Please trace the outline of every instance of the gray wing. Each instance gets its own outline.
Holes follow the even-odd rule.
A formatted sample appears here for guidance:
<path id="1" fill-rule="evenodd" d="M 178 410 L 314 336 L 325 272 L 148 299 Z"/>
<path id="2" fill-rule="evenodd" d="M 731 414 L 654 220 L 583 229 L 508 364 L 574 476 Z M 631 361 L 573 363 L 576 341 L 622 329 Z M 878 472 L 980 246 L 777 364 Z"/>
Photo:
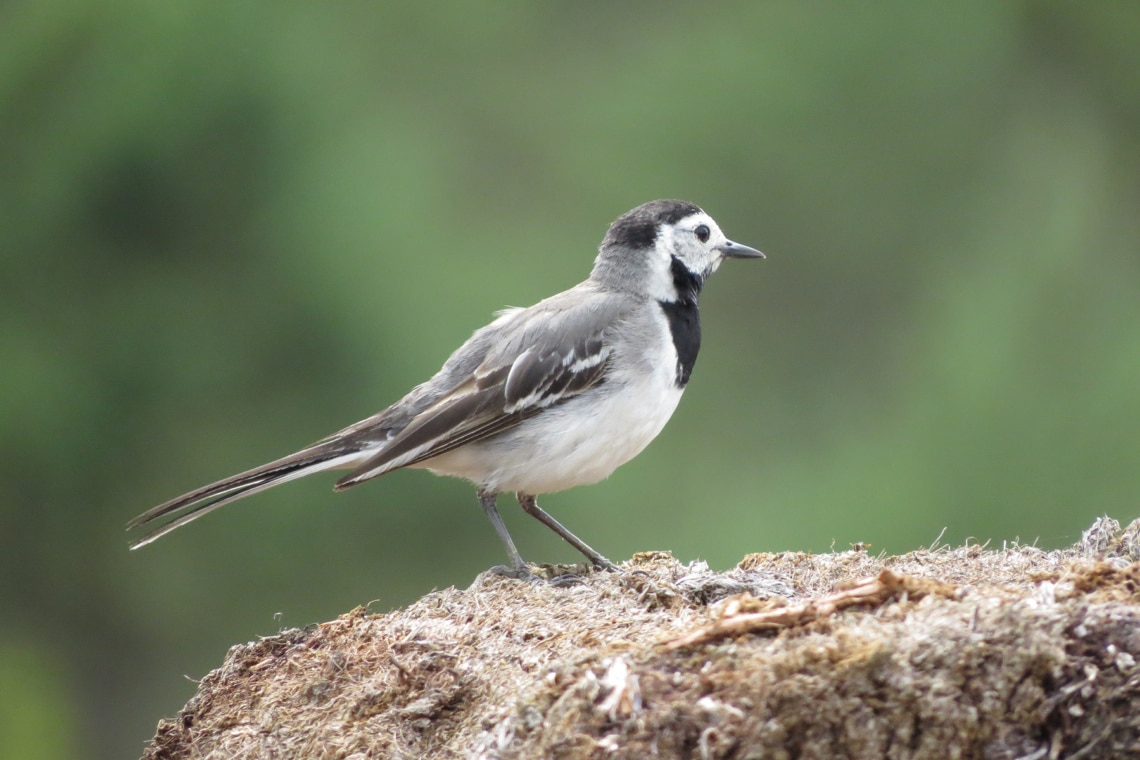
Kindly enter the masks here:
<path id="1" fill-rule="evenodd" d="M 341 432 L 356 437 L 374 436 L 382 432 L 387 440 L 377 454 L 336 483 L 336 489 L 343 489 L 402 467 L 417 464 L 459 447 L 501 433 L 549 407 L 562 402 L 603 381 L 613 348 L 610 342 L 613 327 L 622 321 L 634 304 L 613 294 L 600 293 L 585 284 L 526 309 L 510 313 L 478 332 L 452 356 L 437 375 L 384 413 L 386 418 L 365 421 Z"/>

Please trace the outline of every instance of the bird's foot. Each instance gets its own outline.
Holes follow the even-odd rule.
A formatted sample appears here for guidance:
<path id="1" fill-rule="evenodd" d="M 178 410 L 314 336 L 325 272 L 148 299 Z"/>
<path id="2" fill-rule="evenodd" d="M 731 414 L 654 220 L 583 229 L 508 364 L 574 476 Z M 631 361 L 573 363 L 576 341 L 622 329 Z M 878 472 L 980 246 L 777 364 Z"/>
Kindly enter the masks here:
<path id="1" fill-rule="evenodd" d="M 607 571 L 618 571 L 617 567 L 607 561 L 605 564 L 596 563 L 550 564 L 540 565 L 538 569 L 539 574 L 553 585 L 559 587 L 566 587 L 581 584 L 587 576 L 593 573 Z"/>
<path id="2" fill-rule="evenodd" d="M 524 564 L 517 566 L 498 565 L 490 568 L 486 571 L 487 574 L 529 582 L 539 582 L 545 580 L 539 575 L 534 573 L 530 568 Z"/>
<path id="3" fill-rule="evenodd" d="M 616 572 L 620 569 L 601 554 L 596 557 L 592 557 L 591 562 L 593 569 L 597 571 L 603 571 Z"/>
<path id="4" fill-rule="evenodd" d="M 595 562 L 566 564 L 543 564 L 531 567 L 525 564 L 517 565 L 500 565 L 489 568 L 486 573 L 492 575 L 530 582 L 546 582 L 555 587 L 563 588 L 581 584 L 585 577 L 595 572 L 608 571 L 618 571 L 617 567 L 607 561 L 603 564 Z"/>

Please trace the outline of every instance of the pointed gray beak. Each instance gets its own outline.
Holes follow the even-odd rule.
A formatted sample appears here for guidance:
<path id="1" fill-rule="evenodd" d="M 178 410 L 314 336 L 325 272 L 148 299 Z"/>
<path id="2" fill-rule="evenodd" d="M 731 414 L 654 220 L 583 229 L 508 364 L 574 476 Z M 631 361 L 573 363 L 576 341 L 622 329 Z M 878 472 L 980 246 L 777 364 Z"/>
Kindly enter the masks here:
<path id="1" fill-rule="evenodd" d="M 760 251 L 750 247 L 727 240 L 724 244 L 716 248 L 725 258 L 766 258 L 764 254 Z"/>

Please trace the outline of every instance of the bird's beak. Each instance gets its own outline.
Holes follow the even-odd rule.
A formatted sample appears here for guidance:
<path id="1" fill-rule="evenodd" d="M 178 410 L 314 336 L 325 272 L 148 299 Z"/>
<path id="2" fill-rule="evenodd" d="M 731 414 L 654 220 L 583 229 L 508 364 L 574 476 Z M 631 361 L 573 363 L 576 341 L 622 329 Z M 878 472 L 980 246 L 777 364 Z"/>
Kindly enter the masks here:
<path id="1" fill-rule="evenodd" d="M 730 241 L 727 241 L 723 244 L 715 248 L 726 258 L 758 258 L 762 259 L 766 256 L 760 251 L 750 247 Z"/>

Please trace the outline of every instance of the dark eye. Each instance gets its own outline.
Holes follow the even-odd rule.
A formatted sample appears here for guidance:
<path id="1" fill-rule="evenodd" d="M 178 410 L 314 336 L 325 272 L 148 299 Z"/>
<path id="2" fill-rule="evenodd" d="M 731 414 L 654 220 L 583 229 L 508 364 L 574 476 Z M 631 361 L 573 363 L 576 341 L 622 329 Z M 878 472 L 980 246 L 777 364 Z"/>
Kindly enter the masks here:
<path id="1" fill-rule="evenodd" d="M 696 227 L 694 231 L 699 241 L 703 243 L 707 242 L 710 237 L 710 228 L 703 224 Z"/>

